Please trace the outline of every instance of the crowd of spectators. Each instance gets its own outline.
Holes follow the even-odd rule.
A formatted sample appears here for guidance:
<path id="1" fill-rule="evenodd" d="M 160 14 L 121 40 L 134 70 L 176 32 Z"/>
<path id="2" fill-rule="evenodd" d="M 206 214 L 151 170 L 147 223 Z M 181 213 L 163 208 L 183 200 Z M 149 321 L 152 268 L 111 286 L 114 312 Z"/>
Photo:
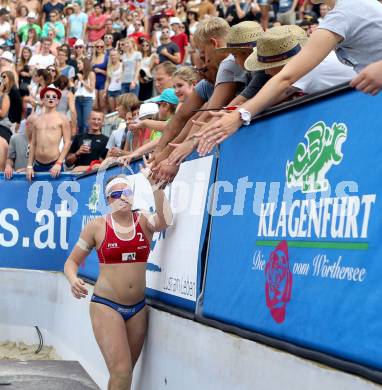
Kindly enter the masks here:
<path id="1" fill-rule="evenodd" d="M 315 0 L 137 0 L 133 1 L 105 0 L 99 4 L 91 0 L 77 0 L 69 4 L 58 0 L 2 0 L 0 6 L 0 167 L 8 179 L 16 172 L 26 171 L 31 180 L 38 164 L 38 171 L 54 171 L 54 175 L 63 170 L 82 173 L 116 161 L 125 162 L 154 150 L 153 164 L 156 174 L 164 182 L 172 181 L 178 170 L 180 162 L 198 146 L 201 130 L 212 118 L 208 109 L 242 105 L 253 98 L 269 80 L 282 71 L 283 67 L 298 53 L 331 10 L 334 0 L 320 4 Z M 330 51 L 318 66 L 281 93 L 273 104 L 316 92 L 353 79 L 356 75 L 354 69 L 340 62 L 334 51 Z M 106 115 L 116 112 L 119 120 L 115 129 L 109 136 L 101 134 Z M 59 118 L 58 135 L 50 139 L 42 125 L 52 123 L 46 118 Z M 29 156 L 29 150 L 58 150 L 49 156 L 39 155 L 39 162 Z M 68 131 L 71 137 L 70 145 L 65 138 Z M 366 0 L 380 7 L 378 0 Z"/>

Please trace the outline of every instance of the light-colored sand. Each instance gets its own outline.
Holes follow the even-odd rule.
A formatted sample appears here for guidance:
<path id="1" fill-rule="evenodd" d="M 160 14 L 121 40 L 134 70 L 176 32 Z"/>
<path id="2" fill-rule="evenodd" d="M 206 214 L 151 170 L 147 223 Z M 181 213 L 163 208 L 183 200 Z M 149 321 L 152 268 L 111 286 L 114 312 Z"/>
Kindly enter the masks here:
<path id="1" fill-rule="evenodd" d="M 18 343 L 13 342 L 9 341 L 0 342 L 0 359 L 13 360 L 58 360 L 60 359 L 56 354 L 53 348 L 49 346 L 44 346 L 41 351 L 37 355 L 35 352 L 38 348 L 37 344 L 32 345 L 28 345 L 22 342 Z"/>

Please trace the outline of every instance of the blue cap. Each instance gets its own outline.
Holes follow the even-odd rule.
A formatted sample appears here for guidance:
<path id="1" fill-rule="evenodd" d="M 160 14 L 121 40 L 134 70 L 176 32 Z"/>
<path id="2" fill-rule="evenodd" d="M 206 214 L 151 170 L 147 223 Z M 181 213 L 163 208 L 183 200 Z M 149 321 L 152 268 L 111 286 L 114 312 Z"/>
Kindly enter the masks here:
<path id="1" fill-rule="evenodd" d="M 169 103 L 175 105 L 176 105 L 179 103 L 179 99 L 178 98 L 175 94 L 175 90 L 172 88 L 167 88 L 160 95 L 149 100 L 147 101 L 150 102 L 157 102 L 155 103 L 164 102 Z"/>

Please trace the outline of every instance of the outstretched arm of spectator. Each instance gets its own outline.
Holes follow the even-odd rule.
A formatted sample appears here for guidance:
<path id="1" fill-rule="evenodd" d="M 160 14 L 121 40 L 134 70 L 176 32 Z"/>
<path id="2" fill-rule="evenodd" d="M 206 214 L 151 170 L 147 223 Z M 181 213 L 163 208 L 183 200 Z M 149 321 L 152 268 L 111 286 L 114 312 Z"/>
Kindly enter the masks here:
<path id="1" fill-rule="evenodd" d="M 156 153 L 160 153 L 166 146 L 169 142 L 173 141 L 176 136 L 180 133 L 187 122 L 195 114 L 194 110 L 200 109 L 204 103 L 198 94 L 194 90 L 191 95 L 187 98 L 185 102 L 167 125 L 163 132 L 163 134 L 156 148 Z"/>
<path id="2" fill-rule="evenodd" d="M 341 41 L 342 37 L 327 30 L 323 29 L 318 29 L 312 35 L 300 53 L 295 56 L 276 76 L 272 77 L 258 93 L 251 99 L 250 99 L 241 107 L 250 112 L 251 118 L 263 111 L 277 102 L 280 96 L 290 89 L 294 82 L 298 80 L 305 75 L 323 61 L 334 47 Z M 222 142 L 240 128 L 243 123 L 239 111 L 234 111 L 230 113 L 218 112 L 220 113 L 213 113 L 214 119 L 208 127 L 204 131 L 200 142 L 198 148 L 200 155 L 204 155 L 210 151 L 215 145 Z"/>
<path id="3" fill-rule="evenodd" d="M 193 147 L 187 149 L 187 153 L 183 156 L 183 160 L 188 155 L 196 148 L 197 144 L 188 141 L 189 138 L 193 138 L 193 135 L 200 131 L 200 126 L 195 122 L 208 122 L 211 118 L 211 114 L 207 111 L 199 112 L 195 115 L 192 118 L 184 127 L 178 136 L 176 136 L 172 142 L 172 144 L 180 144 L 184 143 Z M 237 90 L 237 83 L 222 83 L 215 87 L 213 94 L 207 104 L 207 108 L 223 107 L 229 103 L 234 97 Z M 163 151 L 160 157 L 164 160 L 170 156 L 174 150 L 174 145 L 169 144 Z"/>
<path id="4" fill-rule="evenodd" d="M 207 104 L 207 108 L 223 107 L 227 104 L 234 98 L 237 88 L 237 83 L 222 83 L 216 86 L 212 95 Z M 193 135 L 200 130 L 200 127 L 191 122 L 182 128 L 182 131 L 170 139 L 164 140 L 161 146 L 164 146 L 168 145 L 169 142 L 180 143 L 184 141 L 189 135 Z M 207 111 L 201 113 L 193 118 L 192 119 L 200 121 L 205 122 L 209 121 L 210 117 L 210 113 Z M 173 149 L 174 148 L 170 146 L 166 146 L 166 150 L 161 153 L 161 159 L 165 159 L 169 156 Z M 169 124 L 170 125 L 177 115 L 179 113 L 189 104 L 189 99 L 195 94 L 200 98 L 198 94 L 194 91 L 182 106 L 178 113 L 174 117 Z M 162 141 L 163 135 L 160 141 Z M 193 114 L 193 111 L 190 112 Z M 167 127 L 165 131 L 166 133 Z"/>

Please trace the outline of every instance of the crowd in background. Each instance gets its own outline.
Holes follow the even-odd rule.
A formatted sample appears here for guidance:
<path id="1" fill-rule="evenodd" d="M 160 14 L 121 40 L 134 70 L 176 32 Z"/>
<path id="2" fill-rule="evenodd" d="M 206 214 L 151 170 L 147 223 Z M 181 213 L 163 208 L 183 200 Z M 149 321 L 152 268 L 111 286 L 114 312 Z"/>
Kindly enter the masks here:
<path id="1" fill-rule="evenodd" d="M 105 160 L 125 157 L 127 161 L 151 150 L 163 151 L 175 137 L 159 141 L 165 129 L 177 134 L 188 128 L 187 135 L 180 138 L 181 148 L 172 147 L 165 157 L 166 163 L 178 163 L 195 148 L 191 119 L 206 121 L 206 117 L 199 113 L 194 118 L 182 105 L 185 100 L 192 102 L 191 107 L 201 108 L 213 101 L 221 108 L 226 104 L 239 105 L 251 98 L 269 79 L 280 71 L 277 66 L 260 68 L 250 57 L 256 41 L 262 39 L 257 51 L 271 51 L 270 57 L 280 55 L 275 47 L 274 34 L 284 36 L 284 41 L 278 44 L 294 46 L 294 40 L 302 45 L 306 39 L 324 19 L 329 10 L 328 4 L 315 4 L 310 0 L 216 0 L 174 1 L 168 0 L 144 1 L 106 0 L 100 4 L 90 0 L 77 0 L 71 4 L 56 0 L 0 0 L 0 169 L 9 179 L 15 171 L 24 171 L 28 164 L 28 153 L 33 137 L 33 126 L 29 126 L 29 118 L 44 114 L 45 108 L 42 98 L 47 87 L 55 88 L 60 91 L 56 110 L 66 116 L 70 127 L 72 142 L 64 161 L 58 161 L 68 170 L 79 172 L 98 168 Z M 345 70 L 333 53 L 317 72 L 295 86 L 295 90 L 277 102 L 315 92 L 351 79 L 354 75 L 352 69 Z M 101 133 L 106 114 L 117 111 L 120 120 L 110 137 Z M 232 47 L 216 57 L 204 53 L 212 38 L 216 40 L 214 50 Z M 217 90 L 224 99 L 216 100 Z M 300 26 L 294 32 L 292 26 Z"/>

